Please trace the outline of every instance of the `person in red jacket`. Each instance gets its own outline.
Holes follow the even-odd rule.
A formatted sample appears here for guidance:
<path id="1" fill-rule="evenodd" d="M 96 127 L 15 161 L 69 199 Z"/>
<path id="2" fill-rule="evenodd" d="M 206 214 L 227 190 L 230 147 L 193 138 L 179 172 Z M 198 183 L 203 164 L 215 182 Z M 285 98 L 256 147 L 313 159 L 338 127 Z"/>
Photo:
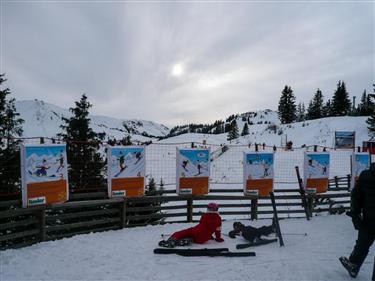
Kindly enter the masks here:
<path id="1" fill-rule="evenodd" d="M 172 248 L 176 246 L 183 246 L 188 245 L 193 242 L 201 244 L 206 242 L 211 239 L 213 234 L 215 234 L 215 241 L 219 242 L 223 242 L 224 240 L 221 236 L 221 218 L 218 212 L 219 205 L 215 203 L 209 203 L 207 207 L 207 212 L 201 216 L 199 224 L 193 227 L 174 232 L 168 240 L 164 240 L 159 242 L 159 246 Z"/>

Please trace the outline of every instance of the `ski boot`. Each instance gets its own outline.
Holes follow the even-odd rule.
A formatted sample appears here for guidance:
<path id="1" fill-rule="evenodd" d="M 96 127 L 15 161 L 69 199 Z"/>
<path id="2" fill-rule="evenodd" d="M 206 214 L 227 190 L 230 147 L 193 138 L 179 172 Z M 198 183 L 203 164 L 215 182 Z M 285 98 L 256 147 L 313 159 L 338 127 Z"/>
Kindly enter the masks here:
<path id="1" fill-rule="evenodd" d="M 340 257 L 339 259 L 341 263 L 345 268 L 348 272 L 351 277 L 354 278 L 356 277 L 359 271 L 359 266 L 355 264 L 350 262 L 348 258 L 344 257 Z"/>
<path id="2" fill-rule="evenodd" d="M 174 248 L 176 246 L 176 242 L 178 242 L 173 238 L 169 238 L 168 240 L 164 240 L 160 241 L 158 245 L 161 247 L 170 248 Z"/>
<path id="3" fill-rule="evenodd" d="M 183 238 L 179 240 L 177 240 L 175 244 L 179 246 L 187 246 L 191 245 L 192 241 L 193 241 L 192 238 Z"/>

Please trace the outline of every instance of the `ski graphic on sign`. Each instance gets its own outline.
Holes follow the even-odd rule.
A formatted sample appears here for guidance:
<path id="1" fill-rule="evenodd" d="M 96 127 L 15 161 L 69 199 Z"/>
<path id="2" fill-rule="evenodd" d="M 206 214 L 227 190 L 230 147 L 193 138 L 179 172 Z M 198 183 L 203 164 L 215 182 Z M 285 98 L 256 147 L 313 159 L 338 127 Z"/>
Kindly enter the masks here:
<path id="1" fill-rule="evenodd" d="M 27 207 L 37 205 L 42 205 L 67 201 L 69 196 L 68 187 L 67 159 L 66 152 L 66 144 L 51 144 L 49 145 L 21 145 L 21 166 L 22 188 L 22 201 L 23 207 Z"/>
<path id="2" fill-rule="evenodd" d="M 351 187 L 353 188 L 361 172 L 367 169 L 369 169 L 370 165 L 370 161 L 371 161 L 369 153 L 353 153 L 352 158 L 351 156 L 352 161 L 351 166 L 352 169 L 351 174 L 352 174 Z"/>
<path id="3" fill-rule="evenodd" d="M 210 153 L 209 149 L 177 149 L 176 153 L 177 186 L 177 192 L 180 194 L 207 194 L 209 189 L 209 185 L 210 165 L 209 166 Z"/>
<path id="4" fill-rule="evenodd" d="M 274 153 L 245 152 L 244 153 L 243 169 L 244 183 L 244 195 L 251 195 L 268 196 L 270 191 L 273 191 L 273 184 L 274 170 L 273 166 L 274 162 Z"/>
<path id="5" fill-rule="evenodd" d="M 140 146 L 108 146 L 108 193 L 108 197 L 127 197 L 140 196 L 144 195 L 145 177 L 145 148 Z"/>
<path id="6" fill-rule="evenodd" d="M 305 179 L 305 186 L 306 192 L 311 193 L 321 193 L 326 192 L 328 188 L 329 174 L 330 157 L 329 153 L 323 152 L 322 153 L 318 152 L 310 152 L 305 154 L 305 167 L 304 171 Z"/>

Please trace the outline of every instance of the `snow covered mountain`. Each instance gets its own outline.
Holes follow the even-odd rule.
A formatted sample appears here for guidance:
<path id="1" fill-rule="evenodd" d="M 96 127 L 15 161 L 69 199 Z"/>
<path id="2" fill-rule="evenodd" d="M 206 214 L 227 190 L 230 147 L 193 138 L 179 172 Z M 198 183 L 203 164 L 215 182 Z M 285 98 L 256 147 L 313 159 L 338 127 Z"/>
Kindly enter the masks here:
<path id="1" fill-rule="evenodd" d="M 62 123 L 62 117 L 70 117 L 71 115 L 68 109 L 64 109 L 55 105 L 38 100 L 26 100 L 22 101 L 17 101 L 16 106 L 17 110 L 25 121 L 23 125 L 24 132 L 23 137 L 54 137 L 61 132 L 60 126 Z M 167 135 L 169 133 L 169 129 L 165 126 L 151 121 L 139 120 L 122 120 L 105 116 L 91 115 L 91 126 L 95 132 L 105 132 L 108 138 L 122 139 L 126 136 L 131 135 L 131 140 L 146 141 Z"/>
<path id="2" fill-rule="evenodd" d="M 332 117 L 289 124 L 280 124 L 277 112 L 267 109 L 229 116 L 225 121 L 218 121 L 210 125 L 187 125 L 175 127 L 171 130 L 165 126 L 151 121 L 137 120 L 124 120 L 103 116 L 91 115 L 91 125 L 95 132 L 105 132 L 109 138 L 121 139 L 126 136 L 130 135 L 132 140 L 139 141 L 150 141 L 157 142 L 157 137 L 167 138 L 158 142 L 160 143 L 204 142 L 219 145 L 227 143 L 247 145 L 257 143 L 264 143 L 268 146 L 284 146 L 287 141 L 292 141 L 295 148 L 304 145 L 317 145 L 333 147 L 335 131 L 355 131 L 356 137 L 356 146 L 361 146 L 363 141 L 369 140 L 366 121 L 368 117 Z M 38 100 L 16 101 L 17 110 L 25 121 L 24 126 L 24 137 L 53 137 L 62 130 L 58 127 L 62 124 L 61 117 L 67 117 L 71 115 L 69 110 Z M 225 130 L 225 124 L 229 124 L 236 119 L 240 135 L 246 123 L 248 127 L 249 134 L 228 142 Z M 220 129 L 222 133 L 212 134 Z"/>

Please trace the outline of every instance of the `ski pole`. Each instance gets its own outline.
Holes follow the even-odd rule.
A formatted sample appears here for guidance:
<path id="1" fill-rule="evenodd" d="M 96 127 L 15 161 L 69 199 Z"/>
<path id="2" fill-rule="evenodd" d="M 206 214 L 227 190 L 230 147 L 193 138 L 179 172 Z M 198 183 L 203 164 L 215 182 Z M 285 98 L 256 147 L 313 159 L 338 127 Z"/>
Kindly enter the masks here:
<path id="1" fill-rule="evenodd" d="M 306 236 L 309 234 L 305 233 L 281 233 L 284 235 L 293 235 L 302 236 Z"/>

